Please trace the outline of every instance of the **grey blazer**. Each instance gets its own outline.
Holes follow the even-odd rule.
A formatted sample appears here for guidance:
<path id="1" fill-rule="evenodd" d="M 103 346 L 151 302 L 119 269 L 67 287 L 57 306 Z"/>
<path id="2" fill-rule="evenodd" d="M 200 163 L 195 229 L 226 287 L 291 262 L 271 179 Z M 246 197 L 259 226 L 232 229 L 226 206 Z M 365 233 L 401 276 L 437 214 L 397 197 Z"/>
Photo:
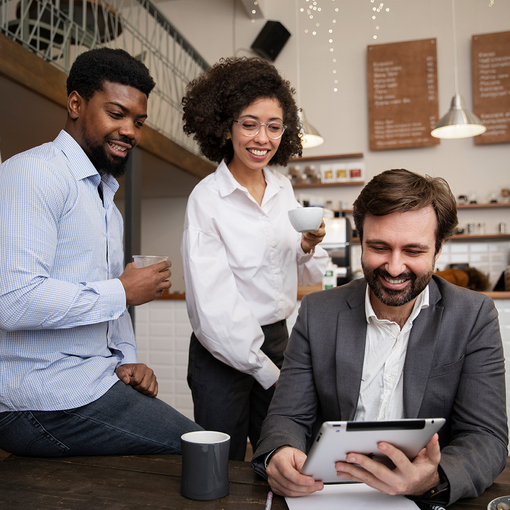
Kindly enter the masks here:
<path id="1" fill-rule="evenodd" d="M 413 324 L 408 345 L 404 370 L 404 412 L 406 418 L 428 418 L 443 417 L 447 420 L 440 432 L 441 465 L 450 483 L 450 503 L 465 497 L 476 497 L 490 485 L 506 465 L 508 437 L 506 407 L 504 358 L 497 313 L 492 300 L 485 295 L 455 286 L 434 275 L 430 285 L 430 306 L 421 311 Z M 264 460 L 268 453 L 280 446 L 289 445 L 307 452 L 320 422 L 328 420 L 354 420 L 361 381 L 367 326 L 364 307 L 366 282 L 362 279 L 334 289 L 311 294 L 304 298 L 287 348 L 279 382 L 261 433 L 253 461 L 254 470 L 265 476 Z"/>

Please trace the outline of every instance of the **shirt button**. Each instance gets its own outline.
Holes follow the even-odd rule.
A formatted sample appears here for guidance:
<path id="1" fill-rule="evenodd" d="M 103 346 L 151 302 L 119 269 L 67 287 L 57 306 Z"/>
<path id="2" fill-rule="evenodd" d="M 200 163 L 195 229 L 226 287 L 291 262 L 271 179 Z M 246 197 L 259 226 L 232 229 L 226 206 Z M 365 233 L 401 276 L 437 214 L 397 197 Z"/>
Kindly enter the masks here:
<path id="1" fill-rule="evenodd" d="M 110 317 L 113 317 L 114 315 L 114 313 L 112 312 L 110 312 Z"/>

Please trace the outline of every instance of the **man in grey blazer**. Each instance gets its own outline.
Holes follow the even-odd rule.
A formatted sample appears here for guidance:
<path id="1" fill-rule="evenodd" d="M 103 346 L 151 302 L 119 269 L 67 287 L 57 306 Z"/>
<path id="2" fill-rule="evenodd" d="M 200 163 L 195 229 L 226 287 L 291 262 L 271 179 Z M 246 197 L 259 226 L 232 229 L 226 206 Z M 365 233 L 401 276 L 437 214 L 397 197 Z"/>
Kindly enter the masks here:
<path id="1" fill-rule="evenodd" d="M 304 495 L 323 489 L 323 483 L 299 473 L 316 431 L 322 421 L 341 420 L 369 421 L 387 419 L 445 417 L 446 423 L 412 462 L 391 444 L 380 443 L 379 448 L 397 466 L 393 471 L 366 456 L 352 452 L 345 461 L 334 464 L 340 478 L 352 478 L 388 494 L 402 494 L 422 502 L 448 505 L 461 498 L 477 496 L 489 486 L 506 465 L 508 436 L 506 412 L 504 359 L 497 314 L 492 300 L 484 295 L 455 286 L 434 275 L 435 264 L 445 240 L 452 235 L 457 224 L 456 203 L 447 183 L 443 179 L 420 176 L 406 170 L 390 170 L 375 177 L 367 184 L 354 204 L 354 219 L 362 247 L 362 265 L 365 277 L 338 288 L 312 294 L 303 299 L 296 324 L 291 335 L 279 381 L 253 459 L 254 469 L 267 478 L 275 494 L 290 496 Z"/>

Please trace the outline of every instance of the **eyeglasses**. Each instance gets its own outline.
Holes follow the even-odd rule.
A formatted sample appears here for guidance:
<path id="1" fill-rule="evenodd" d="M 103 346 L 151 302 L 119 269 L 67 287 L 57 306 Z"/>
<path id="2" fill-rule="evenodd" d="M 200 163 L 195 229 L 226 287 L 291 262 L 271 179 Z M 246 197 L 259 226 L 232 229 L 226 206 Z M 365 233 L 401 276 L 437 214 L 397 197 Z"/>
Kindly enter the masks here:
<path id="1" fill-rule="evenodd" d="M 255 136 L 260 132 L 261 126 L 265 126 L 267 136 L 272 139 L 279 139 L 283 134 L 285 130 L 285 127 L 282 122 L 278 121 L 272 121 L 266 124 L 253 119 L 244 119 L 233 121 L 240 125 L 242 133 L 246 136 L 251 137 Z"/>

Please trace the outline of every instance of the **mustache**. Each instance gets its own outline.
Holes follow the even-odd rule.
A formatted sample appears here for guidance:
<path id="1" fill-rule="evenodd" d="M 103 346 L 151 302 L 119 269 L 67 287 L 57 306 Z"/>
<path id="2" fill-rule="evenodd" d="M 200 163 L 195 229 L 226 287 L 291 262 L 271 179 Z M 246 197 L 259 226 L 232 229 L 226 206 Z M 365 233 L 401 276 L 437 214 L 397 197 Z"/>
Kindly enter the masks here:
<path id="1" fill-rule="evenodd" d="M 389 279 L 404 279 L 413 280 L 417 279 L 415 274 L 411 272 L 406 272 L 398 274 L 400 275 L 395 276 L 391 275 L 385 270 L 381 268 L 376 268 L 373 272 L 376 276 L 380 276 Z"/>
<path id="2" fill-rule="evenodd" d="M 109 139 L 109 141 L 114 142 L 121 142 L 129 145 L 132 147 L 134 147 L 134 139 L 126 136 L 120 136 L 119 138 L 115 139 Z"/>

